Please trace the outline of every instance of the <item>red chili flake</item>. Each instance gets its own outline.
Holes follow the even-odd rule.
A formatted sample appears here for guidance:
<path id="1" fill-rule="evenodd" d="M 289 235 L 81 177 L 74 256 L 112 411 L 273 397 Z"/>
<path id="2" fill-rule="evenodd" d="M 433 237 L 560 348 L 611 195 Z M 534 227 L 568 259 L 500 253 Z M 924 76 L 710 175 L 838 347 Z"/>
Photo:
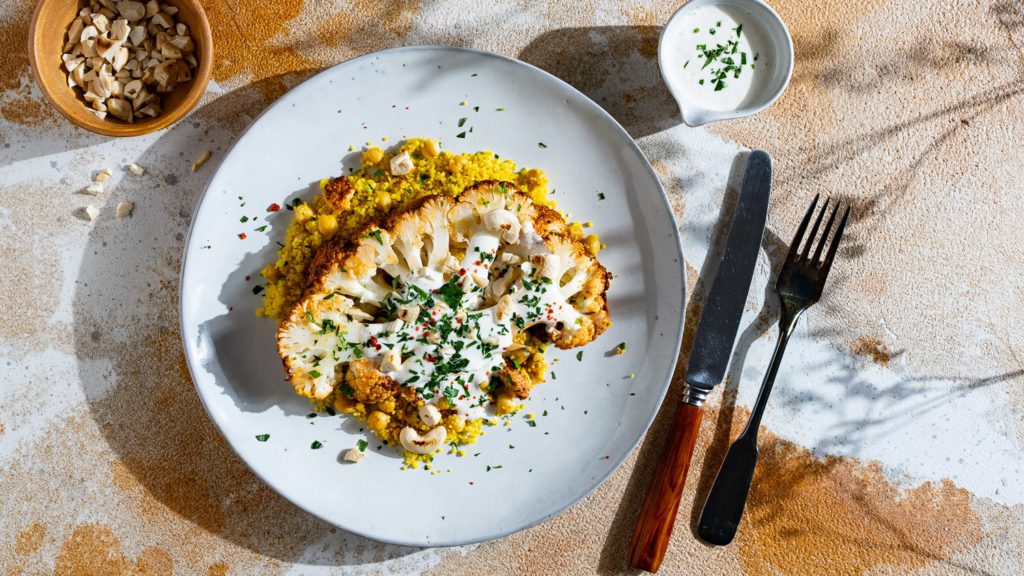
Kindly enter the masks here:
<path id="1" fill-rule="evenodd" d="M 245 281 L 250 281 L 251 277 L 248 275 L 246 276 L 245 277 Z"/>
<path id="2" fill-rule="evenodd" d="M 381 347 L 376 337 L 375 336 L 371 336 L 371 337 L 368 341 L 375 349 L 380 350 Z"/>
<path id="3" fill-rule="evenodd" d="M 470 486 L 474 485 L 474 482 L 473 481 L 469 481 L 469 485 L 472 485 Z"/>
<path id="4" fill-rule="evenodd" d="M 474 263 L 475 266 L 481 266 L 482 264 L 483 263 L 479 260 L 476 260 Z"/>
<path id="5" fill-rule="evenodd" d="M 247 236 L 244 232 L 239 234 L 238 233 L 238 238 L 243 240 L 247 238 Z"/>
<path id="6" fill-rule="evenodd" d="M 610 456 L 608 455 L 606 455 L 601 458 L 604 460 L 609 460 L 610 458 Z"/>
<path id="7" fill-rule="evenodd" d="M 458 272 L 459 275 L 462 276 L 466 274 L 466 272 L 465 268 L 460 268 L 460 269 Z"/>
<path id="8" fill-rule="evenodd" d="M 276 212 L 280 211 L 281 207 L 278 203 L 273 203 L 268 206 L 267 211 L 270 212 Z"/>

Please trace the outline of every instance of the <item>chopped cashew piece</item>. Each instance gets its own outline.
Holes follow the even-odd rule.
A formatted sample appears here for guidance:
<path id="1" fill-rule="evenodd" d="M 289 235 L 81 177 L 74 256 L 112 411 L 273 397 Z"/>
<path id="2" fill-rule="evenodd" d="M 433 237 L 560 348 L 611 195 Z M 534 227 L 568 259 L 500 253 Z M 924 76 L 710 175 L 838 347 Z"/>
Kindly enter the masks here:
<path id="1" fill-rule="evenodd" d="M 344 452 L 343 456 L 343 460 L 349 462 L 357 463 L 361 461 L 365 456 L 365 454 L 356 448 L 350 448 Z"/>
<path id="2" fill-rule="evenodd" d="M 390 168 L 393 175 L 398 176 L 403 176 L 413 171 L 414 165 L 410 156 L 405 150 L 391 159 L 390 164 Z"/>
<path id="3" fill-rule="evenodd" d="M 131 202 L 119 202 L 116 207 L 115 214 L 116 218 L 123 218 L 131 216 L 135 205 Z"/>
<path id="4" fill-rule="evenodd" d="M 94 177 L 94 181 L 102 183 L 106 181 L 113 173 L 107 168 L 102 168 L 104 169 L 99 170 Z"/>
<path id="5" fill-rule="evenodd" d="M 102 194 L 105 190 L 104 184 L 100 181 L 96 181 L 91 183 L 85 188 L 85 192 L 89 194 Z"/>
<path id="6" fill-rule="evenodd" d="M 437 406 L 433 404 L 425 404 L 419 408 L 418 413 L 421 421 L 427 426 L 435 426 L 441 422 L 442 416 Z"/>
<path id="7" fill-rule="evenodd" d="M 85 214 L 86 214 L 90 221 L 95 221 L 98 216 L 100 212 L 99 209 L 92 205 L 87 205 L 84 209 Z"/>
<path id="8" fill-rule="evenodd" d="M 201 155 L 192 165 L 192 171 L 196 172 L 208 161 L 211 156 L 211 151 L 207 149 Z"/>
<path id="9" fill-rule="evenodd" d="M 409 323 L 415 322 L 420 313 L 420 307 L 416 305 L 404 305 L 398 308 L 397 314 L 398 318 Z"/>
<path id="10" fill-rule="evenodd" d="M 429 454 L 441 447 L 445 440 L 447 432 L 444 426 L 437 426 L 423 436 L 414 428 L 406 426 L 400 433 L 399 440 L 404 449 L 413 453 L 423 455 Z"/>
<path id="11" fill-rule="evenodd" d="M 135 163 L 131 163 L 127 168 L 133 175 L 137 176 L 141 176 L 145 174 L 145 169 Z"/>

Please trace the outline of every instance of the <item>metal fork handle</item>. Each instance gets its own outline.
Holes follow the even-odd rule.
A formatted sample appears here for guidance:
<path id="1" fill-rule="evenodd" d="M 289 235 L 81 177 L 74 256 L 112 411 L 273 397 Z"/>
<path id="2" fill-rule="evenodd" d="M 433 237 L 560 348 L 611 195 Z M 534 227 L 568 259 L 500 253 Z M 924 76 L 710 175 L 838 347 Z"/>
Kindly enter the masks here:
<path id="1" fill-rule="evenodd" d="M 701 539 L 713 544 L 725 545 L 733 541 L 741 519 L 753 477 L 758 455 L 757 436 L 761 419 L 787 344 L 803 308 L 784 300 L 779 326 L 780 336 L 774 351 L 769 369 L 762 384 L 755 406 L 743 432 L 730 448 L 713 484 L 698 521 L 697 532 Z"/>

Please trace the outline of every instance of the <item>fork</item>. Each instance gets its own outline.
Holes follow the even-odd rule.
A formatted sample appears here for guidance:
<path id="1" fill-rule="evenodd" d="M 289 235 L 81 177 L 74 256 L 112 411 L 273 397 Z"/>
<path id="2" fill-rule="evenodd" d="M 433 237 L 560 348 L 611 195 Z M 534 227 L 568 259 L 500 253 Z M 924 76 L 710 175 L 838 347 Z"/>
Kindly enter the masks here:
<path id="1" fill-rule="evenodd" d="M 782 305 L 779 323 L 780 336 L 775 348 L 768 371 L 761 386 L 754 408 L 743 432 L 730 448 L 724 460 L 705 503 L 697 527 L 697 532 L 701 539 L 713 544 L 726 545 L 734 539 L 746 502 L 758 457 L 757 436 L 764 410 L 789 339 L 801 314 L 819 300 L 846 225 L 850 210 L 847 206 L 829 244 L 829 235 L 840 207 L 837 201 L 811 257 L 810 252 L 829 204 L 827 199 L 819 212 L 802 253 L 799 249 L 819 199 L 816 195 L 798 228 L 775 285 Z M 827 243 L 828 247 L 824 260 L 820 258 Z"/>

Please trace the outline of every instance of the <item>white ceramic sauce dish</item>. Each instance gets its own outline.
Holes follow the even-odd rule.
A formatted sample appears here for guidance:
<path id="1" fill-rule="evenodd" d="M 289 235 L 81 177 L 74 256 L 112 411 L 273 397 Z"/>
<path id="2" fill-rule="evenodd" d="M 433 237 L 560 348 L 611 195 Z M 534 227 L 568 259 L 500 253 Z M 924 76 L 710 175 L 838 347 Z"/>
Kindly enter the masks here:
<path id="1" fill-rule="evenodd" d="M 792 74 L 794 60 L 792 39 L 780 16 L 762 0 L 692 0 L 679 8 L 663 28 L 659 43 L 659 65 L 663 78 L 679 106 L 684 123 L 693 128 L 716 121 L 745 117 L 763 110 L 775 102 L 788 85 Z"/>

